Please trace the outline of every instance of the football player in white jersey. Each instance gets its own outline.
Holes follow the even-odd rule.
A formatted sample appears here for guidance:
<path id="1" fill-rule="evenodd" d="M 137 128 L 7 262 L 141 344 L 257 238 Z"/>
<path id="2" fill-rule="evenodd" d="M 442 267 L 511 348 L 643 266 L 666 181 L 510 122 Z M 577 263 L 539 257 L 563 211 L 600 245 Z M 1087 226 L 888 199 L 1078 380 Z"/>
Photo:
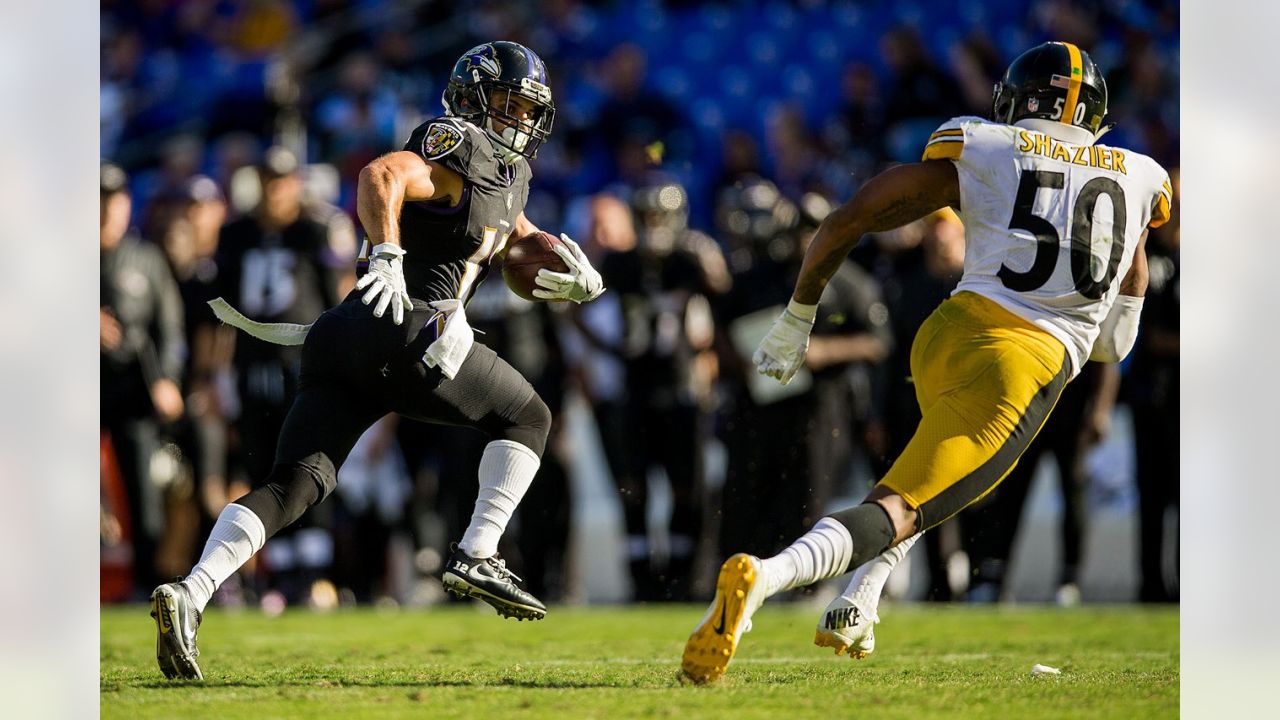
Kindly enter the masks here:
<path id="1" fill-rule="evenodd" d="M 681 667 L 697 683 L 721 678 L 756 610 L 772 594 L 837 576 L 867 563 L 819 621 L 816 643 L 858 657 L 870 652 L 875 611 L 884 578 L 920 533 L 941 523 L 994 488 L 1013 467 L 1044 422 L 1066 384 L 1087 360 L 1120 361 L 1133 346 L 1148 275 L 1144 245 L 1148 229 L 1168 220 L 1172 195 L 1167 173 L 1149 157 L 1096 143 L 1106 130 L 1107 91 L 1103 77 L 1086 52 L 1069 43 L 1051 42 L 1032 48 L 1015 59 L 994 89 L 992 121 L 963 116 L 945 123 L 929 138 L 920 163 L 896 166 L 875 177 L 825 220 L 809 248 L 791 301 L 761 343 L 754 358 L 760 372 L 787 384 L 803 363 L 817 306 L 828 280 L 863 234 L 897 228 L 948 205 L 958 212 L 967 229 L 964 274 L 955 292 L 920 326 L 911 351 L 911 372 L 923 418 L 904 451 L 862 504 L 827 516 L 789 547 L 767 560 L 739 553 L 723 563 L 713 603 L 688 640 Z"/>

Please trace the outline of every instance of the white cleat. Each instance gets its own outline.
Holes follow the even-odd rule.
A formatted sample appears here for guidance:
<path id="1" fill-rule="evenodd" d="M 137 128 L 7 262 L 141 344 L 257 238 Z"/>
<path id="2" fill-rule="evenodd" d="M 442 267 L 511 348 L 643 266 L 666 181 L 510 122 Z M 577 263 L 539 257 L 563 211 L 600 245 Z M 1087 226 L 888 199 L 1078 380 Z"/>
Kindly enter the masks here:
<path id="1" fill-rule="evenodd" d="M 196 640 L 197 631 L 203 616 L 195 608 L 186 587 L 179 582 L 158 586 L 153 592 L 150 599 L 150 614 L 157 624 L 156 658 L 159 666 L 166 678 L 175 679 L 203 680 L 203 675 L 197 660 L 199 653 Z"/>
<path id="2" fill-rule="evenodd" d="M 740 552 L 725 561 L 718 576 L 716 594 L 708 610 L 687 641 L 682 660 L 682 674 L 694 683 L 701 684 L 715 682 L 723 676 L 738 647 L 742 634 L 751 629 L 751 617 L 765 599 L 765 583 L 761 572 L 762 564 L 758 558 Z"/>
<path id="3" fill-rule="evenodd" d="M 874 608 L 868 610 L 865 603 L 845 595 L 841 595 L 833 600 L 827 607 L 818 623 L 814 641 L 816 646 L 833 648 L 837 656 L 848 654 L 852 659 L 863 659 L 873 652 L 875 647 L 874 626 L 879 620 Z"/>

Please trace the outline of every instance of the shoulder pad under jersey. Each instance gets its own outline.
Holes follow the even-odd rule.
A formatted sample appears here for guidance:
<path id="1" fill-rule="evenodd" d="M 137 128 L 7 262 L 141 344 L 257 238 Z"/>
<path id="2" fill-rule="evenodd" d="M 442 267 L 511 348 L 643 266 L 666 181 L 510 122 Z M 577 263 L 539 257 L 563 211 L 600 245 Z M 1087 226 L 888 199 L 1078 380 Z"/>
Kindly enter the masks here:
<path id="1" fill-rule="evenodd" d="M 971 124 L 983 124 L 989 122 L 975 116 L 961 116 L 949 120 L 941 125 L 935 132 L 931 134 L 925 146 L 922 156 L 922 160 L 937 160 L 941 159 L 958 160 L 961 156 L 964 145 L 965 134 L 964 127 Z"/>

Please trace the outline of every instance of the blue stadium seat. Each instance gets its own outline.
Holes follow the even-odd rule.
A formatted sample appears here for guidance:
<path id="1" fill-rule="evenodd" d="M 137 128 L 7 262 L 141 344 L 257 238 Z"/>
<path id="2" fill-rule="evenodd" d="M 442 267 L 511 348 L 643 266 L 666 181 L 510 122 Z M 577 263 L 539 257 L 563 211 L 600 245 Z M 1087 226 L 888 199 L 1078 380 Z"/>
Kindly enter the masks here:
<path id="1" fill-rule="evenodd" d="M 653 74 L 654 86 L 661 94 L 678 103 L 682 104 L 688 100 L 693 89 L 688 73 L 681 66 L 669 66 L 662 69 Z"/>
<path id="2" fill-rule="evenodd" d="M 765 67 L 776 67 L 781 54 L 780 45 L 775 34 L 764 32 L 754 32 L 747 36 L 744 43 L 747 56 L 754 64 Z"/>
<path id="3" fill-rule="evenodd" d="M 727 43 L 727 38 L 716 33 L 704 31 L 697 31 L 685 36 L 680 46 L 680 53 L 693 65 L 707 66 L 714 62 L 718 62 L 724 53 L 724 47 Z"/>
<path id="4" fill-rule="evenodd" d="M 695 124 L 702 130 L 718 131 L 725 127 L 725 112 L 717 101 L 708 97 L 694 99 L 691 105 L 691 116 Z"/>
<path id="5" fill-rule="evenodd" d="M 769 25 L 779 31 L 791 32 L 799 28 L 799 15 L 791 4 L 783 2 L 770 2 L 764 9 L 762 13 Z"/>

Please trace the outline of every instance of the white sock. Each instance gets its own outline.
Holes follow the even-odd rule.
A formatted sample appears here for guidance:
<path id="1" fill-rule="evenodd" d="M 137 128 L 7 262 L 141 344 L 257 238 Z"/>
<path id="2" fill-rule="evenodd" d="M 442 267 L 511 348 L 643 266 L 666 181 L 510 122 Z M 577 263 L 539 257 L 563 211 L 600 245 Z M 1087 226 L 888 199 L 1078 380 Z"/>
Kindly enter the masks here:
<path id="1" fill-rule="evenodd" d="M 253 511 L 246 507 L 233 502 L 227 505 L 220 514 L 204 548 L 201 559 L 182 582 L 187 588 L 199 611 L 203 612 L 213 593 L 222 583 L 248 561 L 251 556 L 261 549 L 265 541 L 265 529 L 261 520 Z"/>
<path id="2" fill-rule="evenodd" d="M 893 570 L 922 535 L 917 533 L 857 568 L 841 597 L 851 601 L 855 601 L 875 619 L 877 615 L 876 610 L 885 583 Z"/>
<path id="3" fill-rule="evenodd" d="M 779 592 L 805 586 L 824 579 L 837 576 L 845 571 L 852 556 L 852 538 L 847 528 L 839 522 L 826 516 L 820 520 L 804 535 L 777 555 L 762 561 L 762 567 L 766 580 L 766 597 Z"/>
<path id="4" fill-rule="evenodd" d="M 476 505 L 469 525 L 459 545 L 460 549 L 473 558 L 489 558 L 496 553 L 499 540 L 519 503 L 529 487 L 540 465 L 540 457 L 525 445 L 509 440 L 496 440 L 486 446 L 479 465 L 479 490 Z"/>

